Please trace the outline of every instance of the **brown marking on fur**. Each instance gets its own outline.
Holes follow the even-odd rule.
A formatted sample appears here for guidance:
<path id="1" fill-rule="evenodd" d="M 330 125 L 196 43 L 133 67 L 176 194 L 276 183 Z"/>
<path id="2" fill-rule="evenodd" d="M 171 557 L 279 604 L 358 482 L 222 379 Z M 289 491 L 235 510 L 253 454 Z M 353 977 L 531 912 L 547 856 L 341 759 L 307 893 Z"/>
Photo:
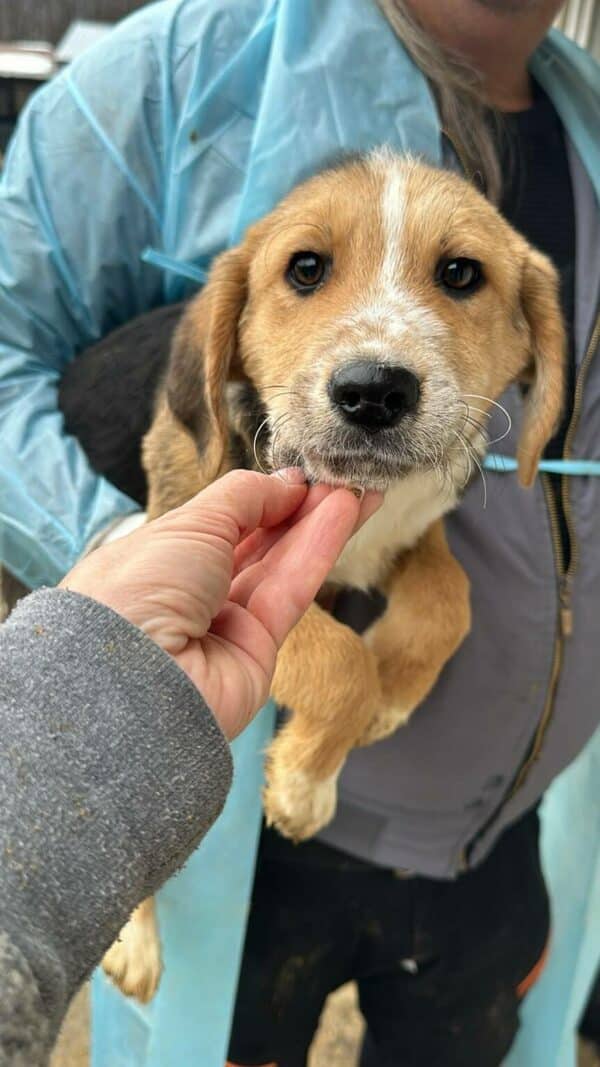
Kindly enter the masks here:
<path id="1" fill-rule="evenodd" d="M 528 393 L 523 427 L 518 449 L 519 481 L 525 487 L 530 487 L 534 480 L 540 458 L 559 421 L 563 400 L 563 384 L 566 349 L 566 335 L 559 309 L 557 272 L 546 256 L 530 248 L 524 264 L 521 292 L 522 307 L 530 332 L 530 346 L 533 380 Z"/>

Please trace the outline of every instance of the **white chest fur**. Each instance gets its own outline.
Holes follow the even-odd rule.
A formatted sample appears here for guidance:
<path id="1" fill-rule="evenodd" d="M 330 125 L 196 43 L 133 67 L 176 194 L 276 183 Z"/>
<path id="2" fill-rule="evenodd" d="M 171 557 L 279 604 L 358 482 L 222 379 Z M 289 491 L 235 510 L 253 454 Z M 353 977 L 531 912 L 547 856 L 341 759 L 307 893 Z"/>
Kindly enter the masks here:
<path id="1" fill-rule="evenodd" d="M 363 589 L 376 586 L 382 582 L 394 559 L 400 552 L 413 547 L 428 527 L 457 504 L 457 492 L 450 480 L 442 481 L 438 472 L 423 472 L 408 475 L 388 489 L 382 507 L 348 543 L 330 576 L 333 582 Z"/>

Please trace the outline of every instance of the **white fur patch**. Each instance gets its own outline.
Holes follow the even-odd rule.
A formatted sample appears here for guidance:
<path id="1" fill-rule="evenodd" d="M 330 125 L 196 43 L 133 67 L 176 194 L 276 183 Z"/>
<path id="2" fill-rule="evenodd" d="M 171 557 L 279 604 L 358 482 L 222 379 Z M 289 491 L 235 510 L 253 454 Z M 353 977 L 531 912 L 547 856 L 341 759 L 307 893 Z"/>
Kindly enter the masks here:
<path id="1" fill-rule="evenodd" d="M 379 282 L 379 288 L 384 293 L 393 292 L 398 284 L 401 265 L 405 202 L 405 186 L 404 177 L 399 167 L 388 165 L 385 170 L 381 200 L 381 212 L 384 243 L 383 256 Z"/>
<path id="2" fill-rule="evenodd" d="M 407 724 L 411 717 L 415 707 L 403 707 L 393 706 L 379 710 L 361 737 L 360 745 L 370 745 L 389 736 L 399 728 Z M 371 632 L 367 631 L 363 638 L 366 644 L 370 645 L 369 636 Z"/>
<path id="3" fill-rule="evenodd" d="M 431 524 L 455 507 L 457 500 L 457 491 L 451 486 L 454 478 L 442 482 L 440 475 L 434 471 L 411 473 L 390 487 L 378 512 L 357 532 L 346 546 L 330 576 L 334 582 L 363 589 L 376 585 L 399 553 L 414 546 Z M 456 482 L 461 483 L 457 473 Z"/>
<path id="4" fill-rule="evenodd" d="M 353 331 L 362 351 L 385 361 L 399 362 L 401 355 L 397 348 L 405 339 L 418 335 L 420 339 L 430 342 L 443 339 L 447 329 L 432 310 L 421 303 L 410 290 L 410 280 L 403 276 L 403 248 L 406 213 L 405 175 L 402 168 L 387 151 L 372 154 L 371 165 L 381 184 L 379 201 L 382 245 L 380 267 L 363 302 L 343 318 L 339 325 Z"/>
<path id="5" fill-rule="evenodd" d="M 286 836 L 298 841 L 311 837 L 331 821 L 335 813 L 337 798 L 337 781 L 342 766 L 334 774 L 324 779 L 318 779 L 301 770 L 289 771 L 277 783 L 269 782 L 264 795 L 264 809 L 268 825 L 274 825 Z"/>

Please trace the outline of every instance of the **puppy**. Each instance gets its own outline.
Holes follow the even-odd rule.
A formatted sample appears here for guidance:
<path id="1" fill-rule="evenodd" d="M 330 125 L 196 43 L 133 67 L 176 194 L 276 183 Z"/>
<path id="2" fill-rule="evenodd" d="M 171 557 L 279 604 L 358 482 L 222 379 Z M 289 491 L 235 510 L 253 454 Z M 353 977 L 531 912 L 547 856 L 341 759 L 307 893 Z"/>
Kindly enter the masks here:
<path id="1" fill-rule="evenodd" d="M 447 546 L 441 518 L 454 506 L 486 446 L 485 420 L 495 399 L 515 380 L 527 390 L 518 458 L 521 484 L 532 485 L 541 453 L 558 420 L 562 398 L 565 338 L 558 304 L 556 272 L 548 260 L 529 246 L 476 190 L 455 175 L 381 151 L 315 177 L 294 190 L 270 215 L 251 227 L 242 244 L 217 258 L 207 286 L 190 306 L 179 327 L 153 425 L 143 444 L 151 518 L 179 504 L 235 464 L 251 440 L 260 467 L 302 466 L 309 480 L 386 491 L 382 509 L 349 543 L 331 575 L 330 585 L 380 589 L 388 600 L 384 614 L 361 638 L 314 602 L 280 652 L 272 693 L 292 714 L 273 741 L 267 755 L 264 805 L 267 821 L 295 840 L 307 839 L 334 816 L 337 779 L 349 749 L 385 737 L 407 720 L 469 631 L 469 581 Z M 154 992 L 161 967 L 151 901 L 144 903 L 106 957 L 106 967 L 125 991 L 146 999 Z"/>

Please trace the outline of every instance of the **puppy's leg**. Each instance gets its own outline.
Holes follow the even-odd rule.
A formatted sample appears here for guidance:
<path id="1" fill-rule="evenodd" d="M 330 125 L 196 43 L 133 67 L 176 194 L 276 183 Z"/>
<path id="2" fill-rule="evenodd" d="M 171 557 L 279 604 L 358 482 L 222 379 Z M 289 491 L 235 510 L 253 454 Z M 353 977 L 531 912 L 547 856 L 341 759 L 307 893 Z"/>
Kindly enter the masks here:
<path id="1" fill-rule="evenodd" d="M 398 560 L 388 581 L 387 589 L 388 603 L 385 614 L 363 635 L 377 662 L 382 695 L 381 706 L 362 738 L 360 743 L 367 744 L 389 735 L 399 726 L 405 724 L 413 711 L 428 695 L 445 664 L 460 646 L 470 629 L 469 582 L 462 568 L 450 552 L 441 520 L 429 529 L 417 546 Z"/>
<path id="2" fill-rule="evenodd" d="M 132 996 L 144 1003 L 152 999 L 157 990 L 162 969 L 160 943 L 153 898 L 147 898 L 135 910 L 121 932 L 118 938 L 104 956 L 102 966 L 105 972 L 125 995 Z"/>
<path id="3" fill-rule="evenodd" d="M 359 636 L 328 614 L 315 603 L 290 634 L 279 654 L 272 690 L 275 700 L 292 711 L 291 717 L 274 739 L 267 753 L 264 805 L 267 822 L 295 841 L 310 837 L 331 820 L 335 811 L 337 778 L 349 750 L 355 746 L 375 712 L 380 696 L 376 664 L 374 658 Z"/>
<path id="4" fill-rule="evenodd" d="M 173 414 L 164 396 L 158 404 L 155 419 L 142 444 L 142 456 L 148 484 L 147 512 L 150 520 L 159 517 L 171 509 L 182 505 L 204 487 L 210 479 L 202 478 L 200 457 L 193 437 Z"/>

